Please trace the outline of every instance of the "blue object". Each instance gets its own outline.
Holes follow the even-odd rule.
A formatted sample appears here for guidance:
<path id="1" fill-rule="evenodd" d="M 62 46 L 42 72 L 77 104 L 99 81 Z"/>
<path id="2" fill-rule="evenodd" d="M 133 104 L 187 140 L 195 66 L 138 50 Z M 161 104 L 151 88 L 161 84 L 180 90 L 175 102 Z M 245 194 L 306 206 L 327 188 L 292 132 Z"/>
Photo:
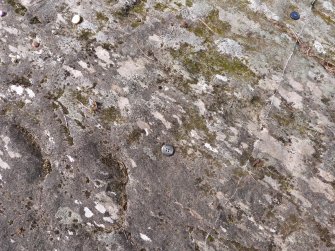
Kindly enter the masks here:
<path id="1" fill-rule="evenodd" d="M 294 11 L 292 13 L 291 11 L 290 17 L 294 20 L 299 20 L 300 18 L 300 14 L 298 12 Z"/>

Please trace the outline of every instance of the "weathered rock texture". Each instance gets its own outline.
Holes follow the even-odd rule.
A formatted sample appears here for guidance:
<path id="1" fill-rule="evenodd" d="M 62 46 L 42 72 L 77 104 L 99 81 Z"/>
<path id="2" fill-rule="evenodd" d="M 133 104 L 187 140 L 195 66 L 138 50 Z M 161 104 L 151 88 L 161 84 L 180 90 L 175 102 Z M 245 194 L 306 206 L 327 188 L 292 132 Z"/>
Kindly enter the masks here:
<path id="1" fill-rule="evenodd" d="M 311 0 L 296 1 L 268 0 L 177 0 L 173 1 L 107 0 L 90 1 L 56 0 L 6 0 L 0 5 L 8 14 L 0 19 L 0 179 L 0 250 L 169 250 L 335 250 L 335 102 L 335 6 L 334 1 L 318 0 L 311 6 Z M 162 156 L 160 148 L 164 142 L 176 146 L 176 154 L 171 157 Z M 82 17 L 82 22 L 75 26 L 70 20 L 76 13 Z M 297 21 L 290 19 L 290 11 L 299 11 L 301 18 Z"/>

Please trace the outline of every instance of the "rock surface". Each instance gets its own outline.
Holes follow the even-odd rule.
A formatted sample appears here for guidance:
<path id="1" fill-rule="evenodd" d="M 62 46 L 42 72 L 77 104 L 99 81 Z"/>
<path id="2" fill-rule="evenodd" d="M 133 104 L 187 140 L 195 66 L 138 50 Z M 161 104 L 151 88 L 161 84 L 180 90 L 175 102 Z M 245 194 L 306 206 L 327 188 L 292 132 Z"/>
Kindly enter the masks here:
<path id="1" fill-rule="evenodd" d="M 335 250 L 335 101 L 335 3 L 329 0 L 305 1 L 257 0 L 179 0 L 171 1 L 137 0 L 59 1 L 5 0 L 0 8 L 8 14 L 0 19 L 1 46 L 0 55 L 0 250 L 177 250 Z M 164 143 L 175 146 L 175 154 L 170 157 L 162 155 L 161 148 Z M 300 19 L 295 21 L 290 18 L 291 11 L 299 11 Z M 76 25 L 71 22 L 73 15 L 79 15 L 83 21 Z M 33 41 L 38 41 L 39 47 L 31 46 Z"/>

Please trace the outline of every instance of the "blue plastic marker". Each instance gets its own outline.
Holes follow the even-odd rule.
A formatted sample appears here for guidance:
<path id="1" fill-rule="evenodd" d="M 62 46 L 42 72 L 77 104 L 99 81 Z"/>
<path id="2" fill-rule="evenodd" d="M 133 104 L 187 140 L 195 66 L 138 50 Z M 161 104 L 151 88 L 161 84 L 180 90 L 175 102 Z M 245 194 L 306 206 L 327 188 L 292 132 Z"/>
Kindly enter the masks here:
<path id="1" fill-rule="evenodd" d="M 300 18 L 300 14 L 298 12 L 294 11 L 292 13 L 291 11 L 290 17 L 294 20 L 299 20 Z"/>

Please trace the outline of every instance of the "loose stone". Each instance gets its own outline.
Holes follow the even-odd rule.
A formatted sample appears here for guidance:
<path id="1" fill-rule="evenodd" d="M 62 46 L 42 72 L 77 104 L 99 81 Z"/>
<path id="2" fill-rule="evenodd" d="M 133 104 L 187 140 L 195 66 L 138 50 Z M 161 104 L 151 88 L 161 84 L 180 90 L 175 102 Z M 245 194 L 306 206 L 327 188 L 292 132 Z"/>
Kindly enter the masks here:
<path id="1" fill-rule="evenodd" d="M 80 23 L 82 19 L 80 15 L 74 15 L 72 18 L 71 22 L 74 24 L 79 24 Z"/>

